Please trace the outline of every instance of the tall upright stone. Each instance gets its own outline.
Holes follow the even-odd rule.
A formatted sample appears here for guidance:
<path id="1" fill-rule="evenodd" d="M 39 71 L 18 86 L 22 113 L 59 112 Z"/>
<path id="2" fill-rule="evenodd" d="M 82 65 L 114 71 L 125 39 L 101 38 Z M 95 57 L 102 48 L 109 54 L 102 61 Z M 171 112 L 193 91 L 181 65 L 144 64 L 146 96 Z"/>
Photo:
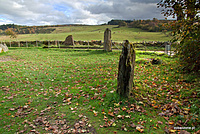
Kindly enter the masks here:
<path id="1" fill-rule="evenodd" d="M 111 42 L 112 44 L 111 39 L 111 30 L 108 28 L 107 28 L 104 33 L 104 50 L 107 51 L 112 51 L 112 47 L 111 49 L 112 45 Z"/>
<path id="2" fill-rule="evenodd" d="M 64 45 L 70 45 L 74 46 L 74 42 L 73 37 L 74 36 L 70 35 L 68 36 L 67 36 L 63 44 Z"/>
<path id="3" fill-rule="evenodd" d="M 130 44 L 128 40 L 126 40 L 124 45 L 122 49 L 122 52 L 120 56 L 118 71 L 117 86 L 117 93 L 121 96 L 125 97 L 129 97 L 130 96 L 130 92 L 132 88 L 134 85 L 133 81 L 134 77 L 134 73 L 135 59 L 136 58 L 134 46 Z"/>

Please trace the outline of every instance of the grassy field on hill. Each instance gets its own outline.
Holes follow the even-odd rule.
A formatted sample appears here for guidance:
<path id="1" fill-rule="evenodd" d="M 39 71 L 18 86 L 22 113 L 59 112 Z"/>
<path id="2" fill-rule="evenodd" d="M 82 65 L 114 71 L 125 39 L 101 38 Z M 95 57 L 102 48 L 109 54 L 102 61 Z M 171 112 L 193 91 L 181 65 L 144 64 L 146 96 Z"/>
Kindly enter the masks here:
<path id="1" fill-rule="evenodd" d="M 104 32 L 106 28 L 110 28 L 112 31 L 112 40 L 121 42 L 124 40 L 128 40 L 132 42 L 149 41 L 169 41 L 170 39 L 171 38 L 165 35 L 161 32 L 147 32 L 140 29 L 134 28 L 129 28 L 125 27 L 117 28 L 117 26 L 115 25 L 99 25 L 97 26 L 71 26 L 59 27 L 55 27 L 56 30 L 50 34 L 24 34 L 18 35 L 17 39 L 13 39 L 15 40 L 26 41 L 33 41 L 38 40 L 42 41 L 49 40 L 65 40 L 65 38 L 69 35 L 73 35 L 74 39 L 74 40 L 79 41 L 79 40 L 84 41 L 99 40 L 103 40 L 104 38 Z M 0 36 L 0 40 L 3 41 L 10 41 L 10 40 L 9 36 Z"/>
<path id="2" fill-rule="evenodd" d="M 106 52 L 99 50 L 79 50 L 27 48 L 11 48 L 9 52 L 0 55 L 0 68 L 1 72 L 0 79 L 0 134 L 27 133 L 82 133 L 86 132 L 99 134 L 106 133 L 112 134 L 117 133 L 121 134 L 126 133 L 138 133 L 157 134 L 168 132 L 179 132 L 173 127 L 192 127 L 186 131 L 195 132 L 200 129 L 199 102 L 198 98 L 200 98 L 199 90 L 200 86 L 200 78 L 194 75 L 188 76 L 177 69 L 177 58 L 155 53 L 137 51 L 136 58 L 135 76 L 134 77 L 135 86 L 132 92 L 133 96 L 129 99 L 125 98 L 120 98 L 116 93 L 118 66 L 120 51 Z M 163 64 L 153 65 L 146 61 L 151 58 L 160 58 Z"/>

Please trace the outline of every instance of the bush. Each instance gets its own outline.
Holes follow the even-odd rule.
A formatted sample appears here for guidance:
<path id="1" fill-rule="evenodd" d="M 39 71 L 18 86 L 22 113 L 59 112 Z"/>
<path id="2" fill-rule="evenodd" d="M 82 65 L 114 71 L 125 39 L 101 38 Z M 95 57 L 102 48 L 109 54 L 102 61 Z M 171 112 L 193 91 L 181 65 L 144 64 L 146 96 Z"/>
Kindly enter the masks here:
<path id="1" fill-rule="evenodd" d="M 176 32 L 175 34 L 177 38 L 174 41 L 182 40 L 178 43 L 175 45 L 177 53 L 179 57 L 180 61 L 180 67 L 185 71 L 191 73 L 189 72 L 193 72 L 200 73 L 200 44 L 200 32 L 199 27 L 200 27 L 198 23 L 192 23 L 192 25 L 190 21 L 186 21 L 183 23 L 179 24 L 179 25 L 181 28 L 181 32 Z"/>

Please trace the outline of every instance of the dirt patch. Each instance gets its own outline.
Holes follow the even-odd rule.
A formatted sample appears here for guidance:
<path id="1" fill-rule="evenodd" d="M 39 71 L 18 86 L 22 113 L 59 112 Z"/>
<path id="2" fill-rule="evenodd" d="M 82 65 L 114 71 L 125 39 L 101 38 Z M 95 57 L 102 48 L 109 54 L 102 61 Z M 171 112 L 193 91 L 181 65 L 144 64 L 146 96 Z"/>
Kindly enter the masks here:
<path id="1" fill-rule="evenodd" d="M 1 56 L 0 58 L 0 62 L 1 62 L 14 61 L 18 59 L 11 57 L 13 56 Z"/>

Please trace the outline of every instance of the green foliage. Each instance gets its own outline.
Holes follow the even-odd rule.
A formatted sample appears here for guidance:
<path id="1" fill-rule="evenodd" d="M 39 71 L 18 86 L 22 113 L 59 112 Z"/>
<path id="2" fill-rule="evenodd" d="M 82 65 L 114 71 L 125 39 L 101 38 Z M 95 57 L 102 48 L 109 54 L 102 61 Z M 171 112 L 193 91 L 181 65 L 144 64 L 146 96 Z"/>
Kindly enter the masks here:
<path id="1" fill-rule="evenodd" d="M 164 24 L 167 24 L 172 21 L 168 20 L 159 20 L 155 18 L 152 19 L 154 20 L 135 20 L 129 24 L 129 27 L 139 28 L 143 30 L 145 30 L 150 32 L 154 32 L 165 31 L 163 30 L 167 31 L 170 31 L 171 29 L 172 28 L 168 28 L 164 27 Z"/>
<path id="2" fill-rule="evenodd" d="M 7 25 L 4 24 L 2 25 L 0 25 L 0 29 L 3 30 L 5 30 L 9 28 L 16 28 L 18 26 L 14 24 L 5 24 Z"/>
<path id="3" fill-rule="evenodd" d="M 172 33 L 174 37 L 172 41 L 173 42 L 175 42 L 174 45 L 176 49 L 177 55 L 178 53 L 180 63 L 180 67 L 184 70 L 188 72 L 195 72 L 200 73 L 200 60 L 199 62 L 200 56 L 200 29 L 199 31 L 200 26 L 200 24 L 199 26 L 200 20 L 198 14 L 200 10 L 199 4 L 199 0 L 179 0 L 177 1 L 161 0 L 158 4 L 159 7 L 164 7 L 168 10 L 163 10 L 163 14 L 168 17 L 169 16 L 173 16 L 173 17 L 177 16 L 177 21 L 172 22 L 170 26 L 171 27 L 173 31 Z"/>
<path id="4" fill-rule="evenodd" d="M 33 34 L 46 33 L 50 33 L 54 31 L 55 30 L 54 26 L 23 26 L 12 24 L 8 24 L 6 25 L 0 25 L 0 30 L 1 30 L 0 34 L 3 35 L 8 33 L 5 32 L 9 29 L 13 29 L 11 30 L 17 34 Z"/>
<path id="5" fill-rule="evenodd" d="M 131 20 L 112 20 L 108 22 L 108 25 L 120 25 L 120 23 L 131 23 L 133 21 Z"/>
<path id="6" fill-rule="evenodd" d="M 178 31 L 174 33 L 175 37 L 177 37 L 173 40 L 176 41 L 179 39 L 180 39 L 180 43 L 175 44 L 176 50 L 179 56 L 180 60 L 181 67 L 188 72 L 193 72 L 191 71 L 199 72 L 200 70 L 200 50 L 200 29 L 199 31 L 200 26 L 198 24 L 194 24 L 190 25 L 190 21 L 185 21 L 183 26 L 182 31 Z"/>
<path id="7" fill-rule="evenodd" d="M 154 20 L 147 19 L 149 20 L 132 20 L 134 21 L 128 20 L 112 20 L 108 22 L 108 25 L 119 25 L 119 27 L 128 26 L 130 28 L 139 28 L 143 30 L 145 30 L 149 32 L 157 32 L 167 30 L 165 31 L 169 31 L 172 29 L 168 27 L 164 27 L 164 24 L 166 24 L 172 21 L 170 20 L 159 20 L 155 18 L 152 19 Z"/>
<path id="8" fill-rule="evenodd" d="M 119 23 L 119 27 L 126 27 L 127 25 L 128 24 L 124 21 L 123 21 Z"/>
<path id="9" fill-rule="evenodd" d="M 8 28 L 5 32 L 5 34 L 10 36 L 10 38 L 17 38 L 17 34 L 12 30 L 14 29 Z"/>

